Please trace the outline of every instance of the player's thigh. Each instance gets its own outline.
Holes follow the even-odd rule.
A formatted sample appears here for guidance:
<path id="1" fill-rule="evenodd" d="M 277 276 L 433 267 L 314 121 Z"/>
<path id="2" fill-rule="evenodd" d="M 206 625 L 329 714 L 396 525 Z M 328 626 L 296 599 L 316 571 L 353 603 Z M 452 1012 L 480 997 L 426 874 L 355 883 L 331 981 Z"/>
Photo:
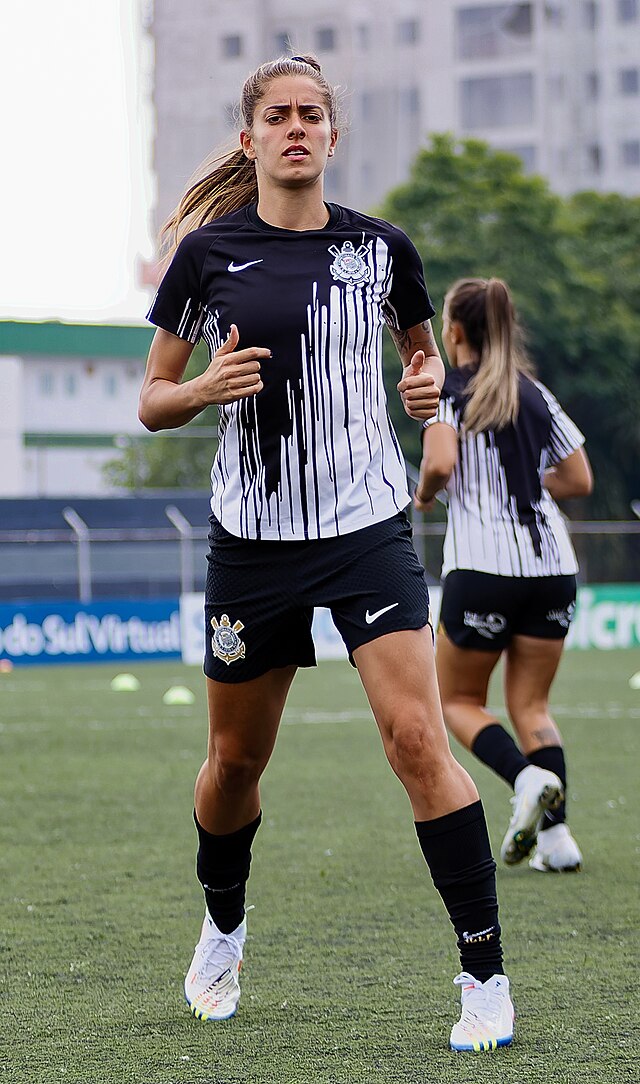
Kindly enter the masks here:
<path id="1" fill-rule="evenodd" d="M 438 631 L 436 643 L 436 666 L 439 686 L 445 712 L 448 704 L 461 702 L 484 707 L 486 705 L 490 678 L 502 654 L 502 650 L 481 650 L 458 647 L 449 637 L 445 629 L 441 626 Z"/>
<path id="2" fill-rule="evenodd" d="M 508 712 L 517 729 L 526 724 L 527 717 L 547 710 L 550 689 L 558 669 L 564 646 L 564 639 L 539 638 L 515 634 L 505 654 L 504 682 L 505 700 Z"/>
<path id="3" fill-rule="evenodd" d="M 420 629 L 407 629 L 386 634 L 356 648 L 352 654 L 375 718 L 384 740 L 388 740 L 401 729 L 408 728 L 427 737 L 429 741 L 437 744 L 447 741 L 438 690 L 431 628 L 427 625 Z"/>
<path id="4" fill-rule="evenodd" d="M 274 669 L 252 680 L 231 684 L 206 678 L 209 716 L 209 747 L 211 752 L 231 758 L 245 758 L 267 763 L 275 743 L 288 692 L 296 672 L 295 665 Z"/>

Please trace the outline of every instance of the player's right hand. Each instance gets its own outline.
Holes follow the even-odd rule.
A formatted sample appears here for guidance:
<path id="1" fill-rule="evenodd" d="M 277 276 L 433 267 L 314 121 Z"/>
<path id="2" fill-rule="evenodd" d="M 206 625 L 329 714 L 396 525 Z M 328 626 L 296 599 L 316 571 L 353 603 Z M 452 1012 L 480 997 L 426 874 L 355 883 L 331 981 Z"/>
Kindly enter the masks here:
<path id="1" fill-rule="evenodd" d="M 253 347 L 236 350 L 239 340 L 239 333 L 236 325 L 232 324 L 228 338 L 216 352 L 205 372 L 198 379 L 199 391 L 206 403 L 223 405 L 255 395 L 263 389 L 263 383 L 260 376 L 260 359 L 272 357 L 269 348 Z"/>

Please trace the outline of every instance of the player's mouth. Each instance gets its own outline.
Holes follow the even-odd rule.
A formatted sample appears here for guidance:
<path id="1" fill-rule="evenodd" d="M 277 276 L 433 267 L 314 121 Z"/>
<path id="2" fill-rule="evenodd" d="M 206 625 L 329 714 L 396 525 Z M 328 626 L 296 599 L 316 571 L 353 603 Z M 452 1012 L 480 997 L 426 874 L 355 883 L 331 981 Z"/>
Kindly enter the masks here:
<path id="1" fill-rule="evenodd" d="M 291 145 L 283 154 L 283 156 L 295 161 L 301 161 L 309 155 L 309 151 L 304 147 L 300 145 Z"/>

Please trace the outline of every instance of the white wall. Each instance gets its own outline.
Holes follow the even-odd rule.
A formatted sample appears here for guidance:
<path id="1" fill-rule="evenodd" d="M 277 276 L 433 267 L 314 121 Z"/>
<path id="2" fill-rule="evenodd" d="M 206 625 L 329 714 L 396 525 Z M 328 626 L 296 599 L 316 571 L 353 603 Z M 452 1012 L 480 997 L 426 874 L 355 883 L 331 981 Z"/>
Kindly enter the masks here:
<path id="1" fill-rule="evenodd" d="M 24 487 L 22 434 L 23 396 L 23 360 L 17 357 L 3 357 L 2 362 L 0 392 L 0 497 L 13 497 L 23 495 Z"/>

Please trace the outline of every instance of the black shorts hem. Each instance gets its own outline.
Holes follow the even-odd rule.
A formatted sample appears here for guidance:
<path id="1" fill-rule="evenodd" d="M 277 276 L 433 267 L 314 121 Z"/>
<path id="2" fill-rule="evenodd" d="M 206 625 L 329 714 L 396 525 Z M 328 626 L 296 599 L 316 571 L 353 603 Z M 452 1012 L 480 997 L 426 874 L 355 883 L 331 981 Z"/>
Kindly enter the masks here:
<path id="1" fill-rule="evenodd" d="M 313 658 L 308 654 L 297 659 L 271 661 L 262 659 L 262 663 L 251 668 L 251 672 L 247 674 L 247 667 L 240 670 L 227 669 L 223 670 L 209 664 L 209 660 L 205 659 L 203 670 L 205 677 L 224 684 L 242 684 L 257 679 L 274 670 L 287 668 L 292 666 L 298 668 L 312 668 L 318 665 L 314 652 Z M 209 672 L 215 668 L 216 673 Z"/>

